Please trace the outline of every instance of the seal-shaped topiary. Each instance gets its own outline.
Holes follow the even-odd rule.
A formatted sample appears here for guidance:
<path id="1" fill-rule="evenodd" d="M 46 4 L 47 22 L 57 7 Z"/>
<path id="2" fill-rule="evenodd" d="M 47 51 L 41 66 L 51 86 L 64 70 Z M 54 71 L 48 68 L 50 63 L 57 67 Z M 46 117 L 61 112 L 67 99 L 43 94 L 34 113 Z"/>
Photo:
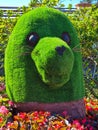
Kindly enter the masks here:
<path id="1" fill-rule="evenodd" d="M 37 103 L 37 105 L 40 103 L 44 104 L 63 103 L 70 102 L 79 100 L 83 99 L 84 95 L 83 81 L 81 53 L 76 51 L 75 52 L 75 48 L 81 49 L 76 31 L 72 24 L 69 20 L 65 15 L 65 14 L 55 9 L 49 8 L 41 7 L 33 10 L 23 15 L 18 21 L 9 39 L 5 54 L 5 70 L 6 84 L 6 88 L 9 98 L 14 101 L 23 103 L 28 102 Z"/>

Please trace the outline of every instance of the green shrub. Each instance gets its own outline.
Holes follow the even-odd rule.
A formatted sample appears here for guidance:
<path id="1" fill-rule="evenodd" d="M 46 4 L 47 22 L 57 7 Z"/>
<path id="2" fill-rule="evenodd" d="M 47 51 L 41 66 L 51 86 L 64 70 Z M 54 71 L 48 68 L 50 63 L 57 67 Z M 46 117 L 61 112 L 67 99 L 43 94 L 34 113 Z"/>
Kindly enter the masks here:
<path id="1" fill-rule="evenodd" d="M 98 47 L 98 8 L 97 8 L 94 6 L 90 7 L 92 8 L 83 8 L 85 9 L 81 8 L 80 10 L 76 10 L 72 15 L 73 16 L 68 15 L 75 27 L 76 27 L 80 41 L 82 49 L 83 60 L 83 64 L 85 70 L 86 68 L 85 75 L 85 81 L 86 91 L 88 95 L 88 91 L 97 97 L 98 93 L 98 49 L 97 51 Z M 95 92 L 96 90 L 96 94 Z"/>
<path id="2" fill-rule="evenodd" d="M 98 31 L 98 8 L 97 8 L 94 6 L 90 8 L 81 8 L 80 10 L 76 10 L 73 14 L 70 15 L 67 13 L 68 16 L 76 28 L 79 36 L 82 49 L 81 49 L 82 51 L 83 59 L 85 59 L 83 63 L 84 63 L 85 66 L 88 66 L 88 58 L 93 58 L 93 61 L 97 63 L 98 63 Z M 4 57 L 4 53 L 6 46 L 8 42 L 9 36 L 12 31 L 15 24 L 16 24 L 17 20 L 20 16 L 20 13 L 18 12 L 22 11 L 22 13 L 28 12 L 28 11 L 32 9 L 31 7 L 27 8 L 24 6 L 22 7 L 17 9 L 17 12 L 11 11 L 7 11 L 6 13 L 8 14 L 8 18 L 4 18 L 2 17 L 4 13 L 1 9 L 0 12 L 0 34 L 1 32 L 0 39 L 0 75 L 4 75 L 3 67 Z M 93 90 L 92 86 L 98 88 L 98 64 L 97 65 L 96 70 L 96 74 L 97 76 L 92 78 L 92 76 L 93 75 L 89 74 L 91 68 L 88 68 L 87 72 L 86 70 L 85 83 L 86 89 L 89 90 L 89 88 Z M 15 19 L 10 17 L 14 15 L 16 15 Z M 79 51 L 76 47 L 75 50 L 75 51 Z"/>

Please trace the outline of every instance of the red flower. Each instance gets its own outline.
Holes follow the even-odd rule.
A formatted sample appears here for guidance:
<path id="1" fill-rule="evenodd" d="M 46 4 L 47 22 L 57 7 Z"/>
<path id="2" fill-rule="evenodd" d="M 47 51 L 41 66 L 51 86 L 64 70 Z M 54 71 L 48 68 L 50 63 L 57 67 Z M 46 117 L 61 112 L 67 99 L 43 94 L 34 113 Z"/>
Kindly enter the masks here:
<path id="1" fill-rule="evenodd" d="M 0 118 L 0 123 L 4 122 L 3 121 L 3 118 L 1 116 Z"/>
<path id="2" fill-rule="evenodd" d="M 24 120 L 27 116 L 26 113 L 21 113 L 23 112 L 19 113 L 19 117 Z"/>

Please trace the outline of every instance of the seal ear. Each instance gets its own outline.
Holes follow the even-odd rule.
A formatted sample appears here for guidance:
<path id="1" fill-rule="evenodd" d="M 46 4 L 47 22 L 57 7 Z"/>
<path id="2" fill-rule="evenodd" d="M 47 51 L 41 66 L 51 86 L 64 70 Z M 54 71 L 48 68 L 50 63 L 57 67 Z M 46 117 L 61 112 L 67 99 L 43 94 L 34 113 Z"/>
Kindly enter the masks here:
<path id="1" fill-rule="evenodd" d="M 30 33 L 27 37 L 27 41 L 29 45 L 29 46 L 34 47 L 38 42 L 40 38 L 38 34 L 35 32 Z"/>
<path id="2" fill-rule="evenodd" d="M 63 32 L 61 36 L 62 40 L 66 42 L 70 45 L 71 40 L 70 36 L 67 32 Z"/>

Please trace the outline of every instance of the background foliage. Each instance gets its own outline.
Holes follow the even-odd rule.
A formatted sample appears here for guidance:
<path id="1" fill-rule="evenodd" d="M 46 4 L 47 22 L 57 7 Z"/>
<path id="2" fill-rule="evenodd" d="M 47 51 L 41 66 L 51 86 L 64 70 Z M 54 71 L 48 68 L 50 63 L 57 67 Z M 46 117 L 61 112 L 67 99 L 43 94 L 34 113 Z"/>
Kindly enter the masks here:
<path id="1" fill-rule="evenodd" d="M 84 75 L 86 88 L 87 91 L 86 92 L 90 91 L 93 95 L 98 98 L 98 67 L 98 8 L 95 6 L 90 7 L 92 8 L 81 8 L 80 10 L 76 10 L 72 15 L 68 15 L 70 19 L 76 28 L 77 30 L 80 41 L 81 46 L 82 50 L 80 51 L 82 51 L 83 59 Z"/>
<path id="2" fill-rule="evenodd" d="M 98 96 L 98 8 L 94 6 L 90 7 L 92 8 L 84 8 L 86 9 L 81 8 L 80 10 L 76 10 L 76 11 L 70 14 L 71 13 L 65 13 L 65 15 L 67 15 L 74 25 L 78 33 L 78 35 L 80 40 L 81 48 L 83 49 L 79 50 L 76 47 L 76 51 L 81 51 L 83 56 L 84 75 L 85 78 L 86 94 L 92 93 L 95 97 L 98 97 L 97 94 Z M 3 71 L 4 64 L 3 66 L 4 60 L 4 53 L 6 46 L 8 42 L 9 36 L 11 33 L 18 19 L 21 15 L 22 14 L 27 12 L 30 10 L 32 10 L 32 0 L 28 8 L 24 6 L 20 8 L 16 9 L 18 10 L 16 11 L 9 10 L 5 12 L 1 10 L 0 11 L 0 49 L 0 76 L 4 76 L 4 69 Z M 58 0 L 53 2 L 54 1 L 49 1 L 53 3 L 48 4 L 50 3 L 46 0 L 45 1 L 45 5 L 51 6 L 51 7 L 55 6 L 59 2 Z M 4 15 L 4 13 L 6 13 L 8 17 L 3 17 Z M 36 5 L 36 0 L 35 0 L 35 4 L 37 7 L 38 3 Z M 39 5 L 42 6 L 43 6 L 43 4 Z M 34 4 L 34 0 L 33 0 L 33 4 Z M 15 16 L 14 18 L 12 17 Z"/>

